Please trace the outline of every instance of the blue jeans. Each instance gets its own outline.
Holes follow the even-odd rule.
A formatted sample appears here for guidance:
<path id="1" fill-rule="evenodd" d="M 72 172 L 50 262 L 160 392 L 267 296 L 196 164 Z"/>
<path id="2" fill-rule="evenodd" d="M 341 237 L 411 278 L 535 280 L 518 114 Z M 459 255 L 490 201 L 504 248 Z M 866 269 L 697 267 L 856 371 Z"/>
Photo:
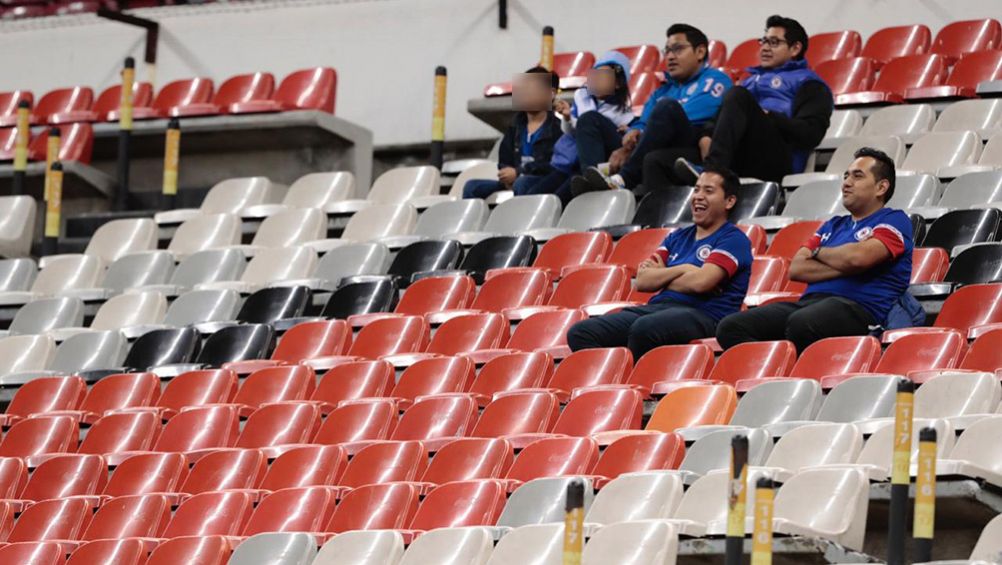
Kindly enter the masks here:
<path id="1" fill-rule="evenodd" d="M 717 322 L 711 316 L 696 308 L 669 302 L 663 302 L 636 307 L 627 308 L 619 312 L 588 319 L 577 323 L 568 330 L 567 339 L 569 347 L 574 351 L 592 348 L 618 347 L 627 346 L 637 359 L 650 350 L 663 345 L 686 344 L 693 340 L 714 337 Z"/>
<path id="2" fill-rule="evenodd" d="M 469 199 L 474 198 L 485 199 L 494 193 L 504 189 L 503 184 L 499 180 L 481 179 L 474 179 L 466 182 L 463 191 L 463 198 Z M 536 188 L 542 180 L 548 177 L 533 175 L 519 175 L 513 184 L 512 189 L 516 195 L 536 194 Z"/>

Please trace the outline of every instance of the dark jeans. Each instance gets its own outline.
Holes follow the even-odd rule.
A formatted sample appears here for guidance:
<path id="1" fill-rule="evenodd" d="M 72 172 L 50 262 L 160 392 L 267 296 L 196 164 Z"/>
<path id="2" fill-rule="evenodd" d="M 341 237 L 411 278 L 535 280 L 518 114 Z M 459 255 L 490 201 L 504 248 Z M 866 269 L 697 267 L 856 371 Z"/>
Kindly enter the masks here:
<path id="1" fill-rule="evenodd" d="M 569 187 L 571 175 L 558 170 L 554 170 L 544 176 L 534 177 L 533 181 L 524 183 L 522 186 L 515 186 L 515 195 L 552 194 L 556 194 L 564 199 L 562 192 L 566 192 L 568 199 L 571 197 Z M 563 203 L 566 207 L 567 200 Z"/>
<path id="2" fill-rule="evenodd" d="M 750 91 L 743 87 L 735 86 L 726 93 L 717 116 L 710 149 L 705 163 L 727 167 L 743 177 L 754 177 L 767 181 L 781 181 L 782 177 L 792 172 L 792 154 L 775 122 L 764 112 Z"/>
<path id="3" fill-rule="evenodd" d="M 650 186 L 646 176 L 645 160 L 648 154 L 657 150 L 672 149 L 695 150 L 695 155 L 698 156 L 698 145 L 697 132 L 690 123 L 682 107 L 676 100 L 665 98 L 657 102 L 649 118 L 639 142 L 619 172 L 628 188 L 633 188 L 643 182 L 645 189 L 650 190 L 662 186 Z M 663 185 L 673 184 L 673 181 Z"/>
<path id="4" fill-rule="evenodd" d="M 588 167 L 592 167 L 607 161 L 610 154 L 622 146 L 622 135 L 611 120 L 596 111 L 590 111 L 581 115 L 577 121 L 574 134 L 577 148 L 579 165 L 582 170 Z"/>
<path id="5" fill-rule="evenodd" d="M 494 193 L 504 189 L 504 185 L 499 180 L 483 179 L 474 179 L 466 182 L 463 189 L 463 198 L 469 199 L 474 198 L 485 199 Z M 546 177 L 535 175 L 519 175 L 513 184 L 512 189 L 516 195 L 531 194 L 536 184 Z"/>
<path id="6" fill-rule="evenodd" d="M 571 326 L 567 336 L 568 344 L 573 351 L 592 348 L 628 346 L 636 360 L 648 351 L 662 345 L 685 344 L 693 340 L 713 336 L 716 322 L 712 317 L 693 307 L 668 302 L 627 308 L 619 312 L 588 319 Z"/>
<path id="7" fill-rule="evenodd" d="M 866 335 L 870 333 L 869 326 L 876 324 L 871 314 L 857 303 L 847 298 L 818 294 L 806 296 L 796 303 L 776 303 L 733 314 L 722 319 L 717 327 L 716 338 L 724 350 L 744 342 L 787 339 L 793 342 L 799 353 L 820 339 L 832 337 Z"/>

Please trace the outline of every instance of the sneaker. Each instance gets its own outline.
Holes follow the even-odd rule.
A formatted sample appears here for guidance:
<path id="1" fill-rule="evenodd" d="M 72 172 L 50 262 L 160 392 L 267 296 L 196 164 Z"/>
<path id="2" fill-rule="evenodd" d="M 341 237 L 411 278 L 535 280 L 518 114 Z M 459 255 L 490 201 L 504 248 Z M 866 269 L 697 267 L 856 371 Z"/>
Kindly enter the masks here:
<path id="1" fill-rule="evenodd" d="M 615 188 L 619 188 L 615 184 L 596 167 L 587 167 L 582 174 L 571 179 L 571 192 L 575 197 L 585 193 Z"/>
<path id="2" fill-rule="evenodd" d="M 679 157 L 674 164 L 674 173 L 680 181 L 693 186 L 703 170 L 702 166 L 697 165 L 686 159 Z"/>

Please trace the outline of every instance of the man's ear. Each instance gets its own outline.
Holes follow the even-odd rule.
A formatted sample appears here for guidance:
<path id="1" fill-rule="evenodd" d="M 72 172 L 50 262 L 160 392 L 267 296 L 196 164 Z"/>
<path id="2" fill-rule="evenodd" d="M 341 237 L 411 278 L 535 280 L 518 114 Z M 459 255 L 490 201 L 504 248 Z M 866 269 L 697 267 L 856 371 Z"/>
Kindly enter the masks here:
<path id="1" fill-rule="evenodd" d="M 736 205 L 737 199 L 737 195 L 729 195 L 725 197 L 725 209 L 729 211 L 733 209 Z"/>
<path id="2" fill-rule="evenodd" d="M 708 58 L 708 47 L 705 45 L 701 45 L 694 48 L 695 52 L 701 63 L 705 63 Z"/>
<path id="3" fill-rule="evenodd" d="M 797 58 L 801 54 L 803 50 L 803 43 L 798 41 L 790 45 L 790 48 L 793 58 Z"/>
<path id="4" fill-rule="evenodd" d="M 887 200 L 886 196 L 890 186 L 890 181 L 887 179 L 882 179 L 876 183 L 877 194 L 885 203 Z"/>

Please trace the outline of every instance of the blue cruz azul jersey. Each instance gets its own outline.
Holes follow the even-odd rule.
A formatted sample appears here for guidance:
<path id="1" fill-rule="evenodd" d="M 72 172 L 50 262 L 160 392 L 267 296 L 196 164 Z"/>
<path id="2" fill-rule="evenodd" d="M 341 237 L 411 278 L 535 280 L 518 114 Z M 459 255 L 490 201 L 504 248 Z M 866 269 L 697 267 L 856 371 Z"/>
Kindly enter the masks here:
<path id="1" fill-rule="evenodd" d="M 689 264 L 701 267 L 706 263 L 719 265 L 728 275 L 718 288 L 711 292 L 699 295 L 687 294 L 665 289 L 652 297 L 649 303 L 654 304 L 668 301 L 695 307 L 717 320 L 739 310 L 745 297 L 749 283 L 752 260 L 751 244 L 746 235 L 732 223 L 727 222 L 712 234 L 702 239 L 696 240 L 697 227 L 693 225 L 670 233 L 655 253 L 668 267 Z"/>
<path id="2" fill-rule="evenodd" d="M 899 210 L 885 207 L 865 218 L 855 222 L 850 215 L 837 216 L 825 222 L 805 244 L 811 250 L 821 247 L 836 247 L 873 238 L 884 244 L 892 256 L 890 260 L 862 273 L 810 284 L 803 295 L 818 294 L 827 294 L 844 297 L 854 301 L 870 312 L 877 324 L 884 322 L 892 306 L 908 288 L 911 276 L 913 243 L 911 221 L 905 213 Z"/>
<path id="3" fill-rule="evenodd" d="M 717 114 L 725 92 L 733 86 L 731 79 L 720 70 L 705 66 L 688 81 L 683 83 L 676 82 L 666 75 L 666 82 L 653 92 L 645 104 L 640 118 L 630 126 L 635 129 L 644 129 L 658 101 L 664 98 L 674 99 L 681 105 L 692 126 L 698 126 L 711 119 Z"/>

